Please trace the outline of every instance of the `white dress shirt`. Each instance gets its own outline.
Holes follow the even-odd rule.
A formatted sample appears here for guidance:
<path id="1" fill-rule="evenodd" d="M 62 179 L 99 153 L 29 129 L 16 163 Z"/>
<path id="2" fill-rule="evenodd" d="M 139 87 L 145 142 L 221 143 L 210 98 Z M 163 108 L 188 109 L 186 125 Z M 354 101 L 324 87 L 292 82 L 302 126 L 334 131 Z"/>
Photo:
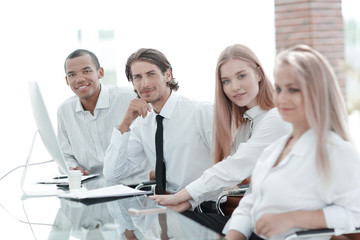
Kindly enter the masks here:
<path id="1" fill-rule="evenodd" d="M 334 228 L 337 235 L 344 232 L 353 230 L 360 225 L 360 157 L 352 143 L 345 141 L 334 132 L 330 133 L 327 143 L 327 150 L 331 169 L 330 178 L 324 185 L 317 169 L 315 160 L 316 144 L 316 139 L 314 131 L 310 129 L 302 135 L 300 139 L 296 142 L 291 151 L 277 166 L 273 167 L 290 136 L 285 136 L 266 148 L 256 165 L 252 175 L 252 192 L 248 194 L 241 200 L 239 205 L 233 213 L 231 218 L 224 229 L 225 233 L 232 229 L 239 231 L 248 237 L 253 230 L 256 222 L 264 213 L 280 213 L 301 210 L 323 210 L 328 228 Z M 300 229 L 292 229 L 271 239 L 280 239 Z"/>
<path id="2" fill-rule="evenodd" d="M 58 140 L 66 161 L 68 167 L 82 166 L 92 174 L 98 173 L 102 174 L 105 153 L 110 143 L 112 130 L 114 126 L 120 123 L 125 115 L 130 102 L 136 96 L 133 90 L 129 88 L 107 87 L 101 84 L 101 90 L 93 115 L 89 111 L 85 111 L 78 96 L 74 96 L 64 101 L 58 109 Z M 145 167 L 140 166 L 136 170 L 125 179 L 121 179 L 123 184 L 133 184 L 148 180 L 149 168 L 144 172 Z"/>
<path id="3" fill-rule="evenodd" d="M 243 117 L 248 120 L 240 126 L 238 130 L 232 146 L 232 153 L 234 153 L 204 172 L 201 177 L 187 186 L 186 187 L 187 192 L 191 195 L 192 199 L 190 202 L 193 208 L 206 200 L 215 200 L 224 188 L 236 185 L 240 183 L 246 178 L 250 176 L 258 158 L 266 147 L 281 137 L 290 133 L 292 128 L 290 124 L 282 120 L 276 108 L 272 109 L 268 111 L 262 110 L 258 105 L 245 112 Z"/>
<path id="4" fill-rule="evenodd" d="M 178 95 L 173 91 L 169 98 L 161 110 L 160 115 L 164 117 L 163 124 L 164 160 L 166 167 L 166 190 L 171 193 L 177 192 L 186 186 L 186 185 L 200 176 L 204 170 L 210 167 L 212 163 L 211 148 L 213 109 L 212 105 L 208 103 L 197 102 Z M 153 109 L 144 119 L 140 117 L 133 122 L 131 129 L 123 134 L 116 128 L 114 128 L 110 146 L 107 151 L 104 166 L 104 175 L 107 179 L 114 180 L 120 177 L 125 177 L 133 171 L 133 169 L 146 159 L 154 169 L 156 164 L 155 141 L 155 134 L 157 126 L 155 118 L 156 114 Z"/>

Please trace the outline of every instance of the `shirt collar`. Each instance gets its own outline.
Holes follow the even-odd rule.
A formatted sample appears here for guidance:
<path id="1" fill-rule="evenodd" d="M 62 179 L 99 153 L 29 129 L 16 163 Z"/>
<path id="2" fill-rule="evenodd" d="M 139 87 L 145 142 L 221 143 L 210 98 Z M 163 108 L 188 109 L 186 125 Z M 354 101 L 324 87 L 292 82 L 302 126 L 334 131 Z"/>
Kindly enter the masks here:
<path id="1" fill-rule="evenodd" d="M 314 131 L 311 128 L 304 133 L 303 134 L 295 144 L 292 149 L 291 153 L 298 156 L 304 156 L 305 153 L 307 153 L 307 149 L 315 144 L 316 139 Z"/>
<path id="2" fill-rule="evenodd" d="M 171 119 L 172 114 L 174 110 L 176 104 L 178 100 L 178 95 L 173 91 L 172 90 L 171 94 L 166 102 L 162 108 L 160 112 L 160 115 L 164 117 L 164 118 Z"/>
<path id="3" fill-rule="evenodd" d="M 106 87 L 101 84 L 100 86 L 101 88 L 100 92 L 95 109 L 109 108 L 110 106 L 110 97 L 109 88 Z M 81 103 L 80 98 L 77 99 L 76 105 L 75 112 L 78 112 L 85 111 Z"/>
<path id="4" fill-rule="evenodd" d="M 244 120 L 245 119 L 249 119 L 251 120 L 253 119 L 259 114 L 263 112 L 263 110 L 257 105 L 253 107 L 252 108 L 247 110 L 243 115 Z"/>

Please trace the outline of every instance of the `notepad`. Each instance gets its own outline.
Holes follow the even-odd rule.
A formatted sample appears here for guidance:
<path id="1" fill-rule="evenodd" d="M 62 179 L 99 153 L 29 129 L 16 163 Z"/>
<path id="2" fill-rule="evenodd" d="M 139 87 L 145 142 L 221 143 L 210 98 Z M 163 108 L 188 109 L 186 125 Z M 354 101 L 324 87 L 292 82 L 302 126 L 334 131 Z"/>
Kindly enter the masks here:
<path id="1" fill-rule="evenodd" d="M 82 190 L 75 192 L 59 195 L 60 196 L 58 197 L 65 198 L 76 200 L 92 199 L 99 198 L 120 197 L 127 197 L 141 195 L 148 195 L 153 193 L 150 191 L 137 190 L 121 184 L 119 185 L 90 190 Z"/>

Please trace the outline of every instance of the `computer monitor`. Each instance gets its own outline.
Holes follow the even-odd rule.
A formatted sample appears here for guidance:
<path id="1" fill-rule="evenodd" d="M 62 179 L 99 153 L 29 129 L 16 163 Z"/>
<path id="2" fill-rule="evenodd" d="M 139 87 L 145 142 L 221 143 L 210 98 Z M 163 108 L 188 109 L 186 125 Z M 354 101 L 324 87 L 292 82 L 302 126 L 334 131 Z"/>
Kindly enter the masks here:
<path id="1" fill-rule="evenodd" d="M 69 171 L 67 166 L 65 162 L 65 159 L 61 150 L 55 133 L 48 114 L 45 104 L 43 100 L 42 95 L 37 82 L 29 82 L 29 89 L 31 104 L 35 121 L 37 126 L 37 130 L 34 136 L 26 162 L 22 177 L 20 184 L 23 192 L 24 192 L 24 198 L 30 197 L 51 196 L 58 195 L 64 192 L 60 190 L 50 191 L 41 191 L 33 192 L 25 191 L 24 187 L 25 179 L 30 160 L 33 147 L 37 133 L 40 135 L 43 143 L 50 154 L 59 167 L 62 174 L 68 175 Z M 101 174 L 89 174 L 91 175 L 82 176 L 81 180 L 82 182 L 96 177 Z M 59 185 L 57 179 L 53 182 L 47 180 L 46 183 L 50 183 L 57 184 L 57 186 L 67 187 L 68 185 L 67 181 Z"/>
<path id="2" fill-rule="evenodd" d="M 35 81 L 30 81 L 28 86 L 29 88 L 30 97 L 33 114 L 37 127 L 43 143 L 47 150 L 59 167 L 64 174 L 68 175 L 68 170 L 63 154 L 61 150 L 55 133 L 44 102 L 42 96 L 42 95 L 37 82 Z"/>

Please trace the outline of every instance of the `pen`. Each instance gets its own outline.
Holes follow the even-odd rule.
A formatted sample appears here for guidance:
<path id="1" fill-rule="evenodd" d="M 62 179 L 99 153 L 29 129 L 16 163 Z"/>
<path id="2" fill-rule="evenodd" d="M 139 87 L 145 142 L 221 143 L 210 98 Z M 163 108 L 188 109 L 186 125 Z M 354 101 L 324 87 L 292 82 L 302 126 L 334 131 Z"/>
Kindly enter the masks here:
<path id="1" fill-rule="evenodd" d="M 54 179 L 64 179 L 68 177 L 66 176 L 61 176 L 57 177 L 52 178 Z"/>

